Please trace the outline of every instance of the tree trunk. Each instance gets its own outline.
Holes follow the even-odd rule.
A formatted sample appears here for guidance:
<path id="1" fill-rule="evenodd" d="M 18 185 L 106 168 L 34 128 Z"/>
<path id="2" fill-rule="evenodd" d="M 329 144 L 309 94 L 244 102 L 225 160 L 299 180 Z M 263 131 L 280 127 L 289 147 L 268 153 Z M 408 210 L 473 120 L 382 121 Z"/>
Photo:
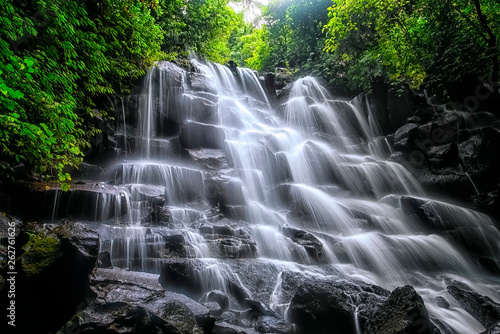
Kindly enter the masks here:
<path id="1" fill-rule="evenodd" d="M 498 57 L 498 52 L 497 47 L 496 36 L 488 25 L 487 20 L 481 9 L 481 6 L 479 0 L 473 0 L 481 25 L 486 33 L 488 37 L 487 41 L 488 47 L 492 57 L 493 64 L 492 83 L 497 83 L 499 78 L 500 65 Z"/>

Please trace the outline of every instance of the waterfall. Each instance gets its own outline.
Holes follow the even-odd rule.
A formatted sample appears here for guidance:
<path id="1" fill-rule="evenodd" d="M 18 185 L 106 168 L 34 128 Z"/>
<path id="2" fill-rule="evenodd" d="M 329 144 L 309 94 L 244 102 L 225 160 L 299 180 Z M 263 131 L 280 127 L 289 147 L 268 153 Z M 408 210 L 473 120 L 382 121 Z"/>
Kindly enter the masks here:
<path id="1" fill-rule="evenodd" d="M 214 289 L 230 292 L 238 285 L 242 295 L 251 296 L 243 274 L 231 260 L 244 258 L 257 259 L 278 271 L 268 300 L 278 313 L 286 315 L 287 304 L 281 302 L 281 271 L 290 270 L 322 275 L 324 268 L 332 268 L 344 274 L 391 290 L 406 284 L 412 285 L 423 298 L 431 315 L 445 323 L 457 333 L 479 332 L 482 326 L 458 307 L 440 308 L 435 303 L 436 296 L 446 296 L 446 282 L 450 279 L 465 282 L 470 289 L 499 301 L 500 281 L 479 267 L 475 258 L 486 259 L 495 269 L 499 268 L 500 233 L 488 216 L 445 202 L 430 198 L 405 167 L 387 160 L 389 146 L 372 121 L 353 103 L 336 99 L 313 77 L 298 79 L 286 98 L 273 107 L 254 72 L 239 68 L 235 74 L 228 67 L 191 60 L 191 65 L 196 71 L 187 72 L 170 63 L 160 63 L 147 74 L 139 103 L 135 150 L 117 164 L 114 183 L 127 189 L 128 225 L 116 225 L 104 220 L 101 230 L 101 251 L 110 251 L 113 265 L 136 270 L 159 273 L 162 261 L 178 258 L 196 260 L 196 271 L 203 290 Z M 361 334 L 361 329 L 356 308 L 356 331 Z"/>

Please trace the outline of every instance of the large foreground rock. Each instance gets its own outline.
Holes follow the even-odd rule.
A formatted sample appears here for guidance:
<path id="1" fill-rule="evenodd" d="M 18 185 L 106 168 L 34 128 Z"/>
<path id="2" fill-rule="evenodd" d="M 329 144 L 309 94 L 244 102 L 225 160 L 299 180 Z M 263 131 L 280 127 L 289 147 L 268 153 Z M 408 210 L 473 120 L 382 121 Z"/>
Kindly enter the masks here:
<path id="1" fill-rule="evenodd" d="M 76 333 L 148 333 L 181 334 L 183 332 L 164 320 L 142 307 L 120 302 L 115 303 L 108 303 L 100 305 L 80 311 L 73 319 L 57 332 L 57 334 Z"/>
<path id="2" fill-rule="evenodd" d="M 319 280 L 309 279 L 302 283 L 297 280 L 297 276 L 288 274 L 282 278 L 282 283 L 289 287 L 288 292 L 297 284 L 298 285 L 290 301 L 289 314 L 291 319 L 303 333 L 327 333 L 350 334 L 356 332 L 356 317 L 359 322 L 358 326 L 362 326 L 365 320 L 370 318 L 375 311 L 384 301 L 389 292 L 376 286 L 354 281 L 350 281 L 340 278 L 331 278 L 327 280 Z"/>
<path id="3" fill-rule="evenodd" d="M 128 333 L 151 332 L 189 334 L 198 334 L 211 331 L 216 318 L 211 317 L 207 308 L 186 296 L 170 292 L 165 292 L 158 282 L 158 275 L 114 269 L 98 269 L 90 285 L 96 297 L 90 306 L 79 311 L 65 326 L 60 332 L 62 333 L 70 327 L 77 331 L 88 332 L 100 331 L 114 333 Z"/>
<path id="4" fill-rule="evenodd" d="M 452 285 L 447 287 L 447 291 L 460 305 L 464 309 L 480 322 L 483 326 L 488 327 L 494 326 L 500 319 L 500 304 L 496 303 L 489 297 L 480 295 L 474 292 L 465 290 Z"/>
<path id="5" fill-rule="evenodd" d="M 377 311 L 368 318 L 365 324 L 363 333 L 368 334 L 391 333 L 426 334 L 436 333 L 435 327 L 430 321 L 428 312 L 424 304 L 423 300 L 411 286 L 404 286 L 394 290 L 389 297 Z"/>
<path id="6" fill-rule="evenodd" d="M 248 290 L 241 284 L 241 282 L 228 266 L 221 264 L 217 266 L 210 265 L 214 262 L 191 259 L 174 259 L 172 260 L 165 260 L 161 265 L 159 281 L 162 287 L 170 291 L 184 294 L 194 299 L 199 299 L 206 293 L 214 289 L 218 289 L 223 288 L 228 293 L 231 305 L 244 305 L 246 299 L 250 297 Z"/>
<path id="7" fill-rule="evenodd" d="M 92 294 L 89 285 L 89 276 L 96 266 L 99 243 L 97 232 L 79 223 L 67 223 L 53 229 L 45 228 L 32 238 L 23 248 L 18 250 L 19 259 L 16 263 L 16 306 L 16 330 L 23 333 L 42 333 L 55 332 L 79 310 L 85 307 L 88 299 Z M 7 273 L 2 270 L 2 276 L 7 277 Z M 2 308 L 6 300 L 2 298 Z M 1 298 L 7 297 L 3 293 Z"/>

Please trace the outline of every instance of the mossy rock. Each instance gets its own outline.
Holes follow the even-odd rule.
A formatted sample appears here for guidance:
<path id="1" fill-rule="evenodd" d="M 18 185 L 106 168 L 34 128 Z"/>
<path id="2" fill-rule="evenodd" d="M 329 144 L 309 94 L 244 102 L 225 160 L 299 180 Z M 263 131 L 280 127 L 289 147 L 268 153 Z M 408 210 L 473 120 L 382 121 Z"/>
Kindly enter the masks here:
<path id="1" fill-rule="evenodd" d="M 62 256 L 61 244 L 60 240 L 57 236 L 49 234 L 47 235 L 42 233 L 32 238 L 23 248 L 26 252 L 21 257 L 21 263 L 24 272 L 28 278 L 40 273 L 55 262 L 58 259 Z"/>

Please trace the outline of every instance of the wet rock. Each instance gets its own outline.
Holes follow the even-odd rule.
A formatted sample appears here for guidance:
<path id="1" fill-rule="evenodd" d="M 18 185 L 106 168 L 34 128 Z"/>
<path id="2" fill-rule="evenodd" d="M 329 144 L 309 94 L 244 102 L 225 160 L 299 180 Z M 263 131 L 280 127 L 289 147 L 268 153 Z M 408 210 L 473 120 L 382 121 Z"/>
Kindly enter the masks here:
<path id="1" fill-rule="evenodd" d="M 427 150 L 427 157 L 433 172 L 437 174 L 447 174 L 454 173 L 458 170 L 460 170 L 460 161 L 459 156 L 458 147 L 456 143 L 451 143 L 449 144 L 441 145 L 432 147 Z"/>
<path id="2" fill-rule="evenodd" d="M 98 179 L 105 171 L 103 168 L 97 165 L 84 162 L 83 162 L 78 165 L 78 167 L 71 171 L 71 175 L 73 180 L 87 180 Z"/>
<path id="3" fill-rule="evenodd" d="M 169 209 L 161 205 L 154 205 L 151 209 L 151 210 L 148 216 L 146 216 L 145 222 L 149 222 L 159 224 L 164 224 L 169 222 L 171 217 L 171 214 Z"/>
<path id="4" fill-rule="evenodd" d="M 170 230 L 162 230 L 157 232 L 162 236 L 163 241 L 168 244 L 183 244 L 185 243 L 185 239 L 184 235 L 182 231 L 176 230 L 171 229 L 173 230 L 168 229 Z"/>
<path id="5" fill-rule="evenodd" d="M 441 296 L 437 296 L 435 300 L 436 305 L 442 308 L 448 309 L 450 306 L 449 302 L 443 297 Z"/>
<path id="6" fill-rule="evenodd" d="M 201 334 L 203 328 L 212 326 L 209 322 L 210 318 L 209 311 L 207 308 L 186 296 L 171 292 L 165 292 L 158 283 L 158 275 L 115 269 L 99 269 L 95 277 L 92 282 L 92 289 L 96 296 L 95 307 L 121 302 L 131 305 L 145 308 L 149 312 L 157 316 L 171 325 L 180 333 L 197 333 Z"/>
<path id="7" fill-rule="evenodd" d="M 165 201 L 165 187 L 161 186 L 147 185 L 143 185 L 136 184 L 128 186 L 130 190 L 130 194 L 134 200 L 139 201 L 146 201 L 149 203 L 156 205 L 164 205 Z"/>
<path id="8" fill-rule="evenodd" d="M 330 278 L 326 280 L 317 280 L 288 274 L 288 277 L 282 278 L 282 291 L 290 295 L 290 287 L 298 286 L 290 301 L 289 312 L 291 321 L 297 325 L 301 331 L 319 333 L 355 333 L 355 313 L 357 313 L 358 320 L 362 325 L 366 319 L 370 319 L 377 308 L 385 301 L 388 291 L 379 287 L 360 282 L 352 281 L 340 278 Z"/>
<path id="9" fill-rule="evenodd" d="M 210 249 L 212 254 L 216 257 L 225 258 L 251 258 L 256 256 L 257 249 L 256 248 L 256 243 L 252 240 L 226 237 L 219 235 L 204 235 L 205 238 Z"/>
<path id="10" fill-rule="evenodd" d="M 222 309 L 224 311 L 226 311 L 229 307 L 229 299 L 227 295 L 227 294 L 222 291 L 218 290 L 214 290 L 207 293 L 200 299 L 200 303 L 205 303 L 214 302 L 218 304 Z"/>
<path id="11" fill-rule="evenodd" d="M 223 219 L 213 224 L 203 224 L 199 227 L 199 231 L 201 235 L 210 234 L 217 234 L 225 236 L 234 236 L 235 234 L 235 230 L 233 226 L 230 225 L 234 224 L 229 220 L 227 219 Z"/>
<path id="12" fill-rule="evenodd" d="M 293 78 L 291 73 L 285 68 L 281 68 L 279 67 L 275 69 L 275 88 L 279 90 L 284 88 L 286 86 L 292 82 Z"/>
<path id="13" fill-rule="evenodd" d="M 157 62 L 157 72 L 159 72 L 164 76 L 162 82 L 164 88 L 178 88 L 182 87 L 183 81 L 184 73 L 183 69 L 176 64 L 172 62 L 165 61 Z M 156 78 L 159 79 L 159 76 Z M 156 85 L 159 86 L 159 84 Z"/>
<path id="14" fill-rule="evenodd" d="M 211 181 L 215 185 L 217 192 L 218 205 L 245 205 L 246 203 L 242 188 L 242 183 L 240 179 L 236 178 L 224 177 L 211 178 Z"/>
<path id="15" fill-rule="evenodd" d="M 241 316 L 250 321 L 253 327 L 260 333 L 297 333 L 297 329 L 294 325 L 283 319 L 276 313 L 270 309 L 267 305 L 259 301 L 247 299 L 246 303 L 250 309 L 242 313 Z M 243 320 L 241 323 L 244 324 Z"/>
<path id="16" fill-rule="evenodd" d="M 270 316 L 262 316 L 255 319 L 253 325 L 257 332 L 262 333 L 270 333 L 291 334 L 295 334 L 299 332 L 294 325 L 282 319 Z"/>
<path id="17" fill-rule="evenodd" d="M 195 316 L 188 306 L 176 300 L 169 300 L 164 303 L 162 303 L 160 308 L 157 308 L 157 313 L 161 318 L 165 320 L 176 328 L 180 332 L 184 334 L 199 334 L 203 333 L 202 329 L 199 327 Z"/>
<path id="18" fill-rule="evenodd" d="M 485 331 L 480 334 L 500 334 L 500 321 L 497 321 L 495 324 L 490 327 Z"/>
<path id="19" fill-rule="evenodd" d="M 153 313 L 157 312 L 157 306 L 164 302 L 163 291 L 157 283 L 151 281 L 151 274 L 147 274 L 116 269 L 98 269 L 96 277 L 92 280 L 91 285 L 92 290 L 95 295 L 95 303 L 103 305 L 111 303 L 123 302 L 132 305 L 142 306 L 148 309 Z"/>
<path id="20" fill-rule="evenodd" d="M 16 263 L 17 272 L 16 281 L 16 304 L 23 306 L 16 309 L 16 329 L 24 333 L 40 333 L 55 332 L 74 315 L 77 309 L 81 308 L 92 294 L 89 285 L 89 276 L 96 266 L 99 247 L 99 241 L 97 233 L 91 229 L 79 223 L 67 223 L 52 229 L 46 228 L 41 231 L 17 252 L 21 258 Z M 1 273 L 5 277 L 5 268 Z"/>
<path id="21" fill-rule="evenodd" d="M 417 294 L 413 287 L 409 286 L 404 286 L 394 290 L 386 301 L 373 314 L 365 323 L 363 333 L 369 334 L 382 333 L 403 333 L 416 334 L 418 333 L 429 334 L 433 333 L 435 326 L 431 323 L 427 309 L 425 307 L 423 299 Z"/>
<path id="22" fill-rule="evenodd" d="M 387 98 L 387 107 L 388 121 L 391 131 L 397 129 L 406 122 L 409 117 L 411 117 L 416 109 L 416 103 L 415 98 L 412 91 L 407 87 L 400 87 L 398 90 L 392 89 L 389 90 Z"/>
<path id="23" fill-rule="evenodd" d="M 219 149 L 214 149 L 203 148 L 199 149 L 190 149 L 186 150 L 191 158 L 195 162 L 201 167 L 206 170 L 213 171 L 217 171 L 228 168 L 228 163 L 224 151 Z"/>
<path id="24" fill-rule="evenodd" d="M 494 189 L 494 191 L 483 193 L 478 194 L 471 197 L 471 201 L 474 209 L 488 214 L 493 217 L 496 221 L 500 221 L 500 191 Z"/>
<path id="25" fill-rule="evenodd" d="M 404 214 L 414 219 L 430 232 L 436 232 L 455 241 L 458 246 L 466 250 L 471 255 L 475 257 L 484 267 L 493 272 L 498 272 L 498 265 L 496 262 L 494 253 L 483 247 L 483 243 L 489 243 L 497 233 L 493 220 L 488 222 L 488 217 L 481 213 L 470 211 L 465 211 L 460 207 L 431 200 L 427 200 L 405 196 L 400 197 L 401 208 Z M 480 226 L 471 226 L 469 222 L 472 218 L 486 222 Z"/>
<path id="26" fill-rule="evenodd" d="M 351 304 L 349 297 L 337 291 L 332 291 L 327 287 L 308 284 L 307 283 L 299 287 L 299 288 L 290 301 L 289 313 L 293 322 L 297 324 L 301 331 L 310 331 L 316 333 L 352 333 L 355 331 L 354 322 L 354 316 L 355 306 Z"/>
<path id="27" fill-rule="evenodd" d="M 240 279 L 244 286 L 248 288 L 251 294 L 253 300 L 268 302 L 274 290 L 279 274 L 283 269 L 281 266 L 263 259 L 256 258 L 251 260 L 247 258 L 236 261 L 228 262 L 233 271 L 239 272 Z M 245 303 L 243 307 L 247 307 Z"/>
<path id="28" fill-rule="evenodd" d="M 69 191 L 63 192 L 58 184 L 46 183 L 47 184 L 27 182 L 14 182 L 9 190 L 10 195 L 10 206 L 8 209 L 14 214 L 25 220 L 53 220 L 65 218 L 70 218 L 88 220 L 104 220 L 122 216 L 126 214 L 127 210 L 126 202 L 123 193 L 127 189 L 103 183 L 72 184 Z M 30 209 L 26 211 L 26 203 L 30 203 Z M 106 201 L 105 207 L 101 204 Z"/>
<path id="29" fill-rule="evenodd" d="M 201 304 L 209 309 L 210 316 L 211 315 L 217 317 L 221 316 L 224 311 L 223 310 L 219 304 L 215 302 L 204 302 Z"/>
<path id="30" fill-rule="evenodd" d="M 7 215 L 4 215 L 0 213 L 0 235 L 2 239 L 13 238 L 14 238 L 18 237 L 22 229 L 22 223 L 18 218 Z M 4 243 L 7 245 L 7 242 Z"/>
<path id="31" fill-rule="evenodd" d="M 429 115 L 420 117 L 420 121 L 405 124 L 396 131 L 394 148 L 396 152 L 391 156 L 391 160 L 398 162 L 410 170 L 417 179 L 426 187 L 449 194 L 453 194 L 460 200 L 474 203 L 473 196 L 477 196 L 479 191 L 484 194 L 497 190 L 496 186 L 500 179 L 497 171 L 500 164 L 500 156 L 495 148 L 500 144 L 500 132 L 494 127 L 498 122 L 489 115 L 478 113 L 467 113 L 451 111 L 442 111 L 438 112 L 430 110 Z M 498 215 L 494 209 L 489 211 Z M 487 204 L 483 209 L 488 210 Z"/>
<path id="32" fill-rule="evenodd" d="M 58 334 L 73 333 L 146 333 L 160 333 L 177 334 L 186 333 L 177 329 L 172 325 L 144 308 L 139 306 L 135 306 L 121 302 L 115 302 L 102 305 L 98 305 L 93 308 L 88 308 L 79 312 L 62 328 L 57 332 Z"/>
<path id="33" fill-rule="evenodd" d="M 247 207 L 243 205 L 236 205 L 220 204 L 220 210 L 224 217 L 225 217 L 229 219 L 237 219 L 246 220 L 247 216 Z"/>
<path id="34" fill-rule="evenodd" d="M 184 109 L 182 113 L 182 121 L 186 121 L 189 120 L 202 123 L 209 124 L 218 124 L 219 122 L 217 95 L 212 93 L 198 94 L 193 94 L 185 93 L 182 98 L 182 108 Z"/>
<path id="35" fill-rule="evenodd" d="M 249 315 L 250 314 L 251 314 L 259 316 L 268 316 L 278 318 L 280 317 L 266 305 L 263 303 L 259 301 L 249 299 L 245 299 L 245 303 L 250 309 Z"/>
<path id="36" fill-rule="evenodd" d="M 182 148 L 187 149 L 209 148 L 218 149 L 223 149 L 225 137 L 222 127 L 191 121 L 187 121 L 182 127 L 180 133 L 180 139 Z"/>
<path id="37" fill-rule="evenodd" d="M 229 292 L 230 304 L 242 304 L 249 296 L 246 289 L 229 267 L 220 265 L 216 268 L 208 263 L 200 260 L 188 259 L 173 259 L 165 261 L 161 264 L 159 282 L 166 290 L 182 293 L 192 298 L 200 299 L 207 290 L 211 290 L 215 288 L 222 288 L 221 284 L 225 287 L 224 290 Z M 212 281 L 207 281 L 207 277 L 217 277 L 217 279 Z"/>
<path id="38" fill-rule="evenodd" d="M 199 232 L 205 239 L 213 256 L 223 258 L 240 258 L 255 257 L 256 253 L 256 243 L 251 238 L 247 230 L 242 228 L 235 229 L 236 224 L 225 218 L 213 224 L 203 223 L 199 228 Z"/>
<path id="39" fill-rule="evenodd" d="M 252 328 L 244 328 L 224 322 L 217 322 L 214 327 L 213 331 L 211 332 L 214 334 L 256 334 L 259 333 Z"/>
<path id="40" fill-rule="evenodd" d="M 394 135 L 394 142 L 396 143 L 401 141 L 405 139 L 409 139 L 415 131 L 415 130 L 418 126 L 418 124 L 412 123 L 407 123 L 402 126 L 398 129 L 396 131 Z"/>
<path id="41" fill-rule="evenodd" d="M 188 293 L 195 296 L 202 293 L 200 284 L 195 273 L 196 269 L 192 267 L 192 263 L 196 262 L 186 260 L 184 261 L 177 261 L 171 260 L 162 264 L 159 280 L 161 286 L 167 290 L 183 293 Z"/>
<path id="42" fill-rule="evenodd" d="M 312 258 L 318 261 L 321 261 L 323 257 L 323 245 L 315 236 L 308 232 L 302 230 L 287 226 L 280 226 L 279 229 L 281 233 L 285 236 L 290 238 L 294 242 L 304 247 L 311 258 Z"/>
<path id="43" fill-rule="evenodd" d="M 483 326 L 488 327 L 492 326 L 500 320 L 500 304 L 496 303 L 489 297 L 480 295 L 472 291 L 467 291 L 454 286 L 448 286 L 447 291 L 460 305 L 465 310 L 480 322 Z"/>
<path id="44" fill-rule="evenodd" d="M 110 291 L 115 288 L 121 288 L 121 284 L 124 284 L 132 286 L 138 286 L 145 291 L 155 291 L 163 295 L 164 290 L 160 285 L 158 281 L 159 275 L 141 272 L 130 271 L 125 269 L 113 268 L 112 269 L 98 268 L 95 272 L 94 276 L 92 276 L 91 285 L 97 296 L 101 296 L 95 287 L 100 285 L 110 287 L 103 290 L 104 291 Z M 102 295 L 102 299 L 111 298 L 108 296 Z M 150 298 L 152 295 L 146 295 L 145 299 Z M 127 298 L 125 294 L 123 298 Z"/>
<path id="45" fill-rule="evenodd" d="M 195 318 L 198 325 L 202 328 L 205 333 L 210 333 L 214 327 L 215 322 L 216 318 L 210 314 L 210 310 L 206 307 L 192 299 L 182 294 L 166 291 L 165 296 L 168 302 L 173 300 L 181 303 L 187 307 L 191 311 Z"/>
<path id="46" fill-rule="evenodd" d="M 205 92 L 215 94 L 217 94 L 217 89 L 212 78 L 205 75 L 199 72 L 190 72 L 189 75 L 189 88 L 194 91 L 199 92 Z M 194 64 L 193 61 L 192 64 Z M 195 66 L 197 66 L 196 63 Z"/>
<path id="47" fill-rule="evenodd" d="M 263 74 L 264 87 L 268 97 L 275 98 L 276 96 L 275 77 L 274 73 L 267 72 Z"/>
<path id="48" fill-rule="evenodd" d="M 101 268 L 110 268 L 112 267 L 111 256 L 109 251 L 105 251 L 103 252 L 99 252 L 98 255 L 98 267 Z"/>

